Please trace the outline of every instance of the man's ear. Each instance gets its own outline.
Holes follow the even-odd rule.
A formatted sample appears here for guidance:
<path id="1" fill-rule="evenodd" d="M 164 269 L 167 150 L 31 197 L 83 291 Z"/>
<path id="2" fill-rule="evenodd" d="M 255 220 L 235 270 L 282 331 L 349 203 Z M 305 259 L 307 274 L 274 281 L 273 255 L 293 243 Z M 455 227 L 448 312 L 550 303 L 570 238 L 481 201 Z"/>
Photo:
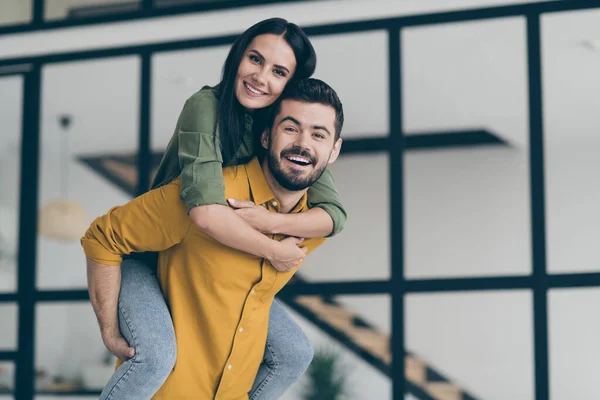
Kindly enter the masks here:
<path id="1" fill-rule="evenodd" d="M 268 129 L 265 129 L 262 134 L 261 137 L 261 144 L 264 149 L 268 149 L 269 141 L 270 134 Z"/>
<path id="2" fill-rule="evenodd" d="M 330 164 L 336 161 L 340 153 L 343 140 L 339 138 L 334 145 L 331 153 L 329 159 L 328 164 Z"/>

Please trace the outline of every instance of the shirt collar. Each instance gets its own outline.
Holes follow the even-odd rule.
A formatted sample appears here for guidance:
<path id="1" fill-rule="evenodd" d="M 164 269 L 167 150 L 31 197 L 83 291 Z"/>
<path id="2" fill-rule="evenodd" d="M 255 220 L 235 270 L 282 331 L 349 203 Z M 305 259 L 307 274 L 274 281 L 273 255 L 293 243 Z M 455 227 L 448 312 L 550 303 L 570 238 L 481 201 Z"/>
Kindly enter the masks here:
<path id="1" fill-rule="evenodd" d="M 253 200 L 256 205 L 261 205 L 267 203 L 271 203 L 277 200 L 272 192 L 263 172 L 261 164 L 256 156 L 246 165 L 246 169 Z M 305 193 L 300 200 L 292 210 L 291 213 L 296 213 L 304 211 L 307 209 L 307 193 Z M 278 205 L 276 209 L 280 209 Z"/>

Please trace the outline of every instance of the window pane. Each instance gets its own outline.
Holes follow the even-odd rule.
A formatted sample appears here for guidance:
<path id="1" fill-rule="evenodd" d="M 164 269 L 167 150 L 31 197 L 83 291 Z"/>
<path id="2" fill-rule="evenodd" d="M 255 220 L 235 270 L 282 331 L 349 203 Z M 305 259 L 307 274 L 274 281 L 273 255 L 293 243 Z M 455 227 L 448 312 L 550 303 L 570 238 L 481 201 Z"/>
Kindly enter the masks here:
<path id="1" fill-rule="evenodd" d="M 45 0 L 45 20 L 74 19 L 124 14 L 134 12 L 139 10 L 141 6 L 141 0 Z"/>
<path id="2" fill-rule="evenodd" d="M 220 82 L 221 69 L 229 51 L 229 46 L 219 46 L 200 49 L 196 49 L 155 54 L 152 59 L 152 72 L 151 143 L 153 151 L 162 155 L 173 134 L 178 117 L 187 99 L 204 86 L 214 86 Z M 155 166 L 157 167 L 158 158 Z"/>
<path id="3" fill-rule="evenodd" d="M 387 154 L 342 156 L 328 168 L 332 171 L 339 192 L 349 217 L 343 232 L 325 243 L 307 258 L 298 274 L 310 281 L 346 281 L 390 279 L 389 194 L 389 159 Z"/>
<path id="4" fill-rule="evenodd" d="M 12 363 L 0 362 L 0 399 L 13 399 L 8 394 L 12 393 L 14 389 L 14 364 Z"/>
<path id="5" fill-rule="evenodd" d="M 351 295 L 329 297 L 312 296 L 299 296 L 294 299 L 280 299 L 280 301 L 299 325 L 310 341 L 315 351 L 315 355 L 307 373 L 282 397 L 287 400 L 312 397 L 300 396 L 311 383 L 311 368 L 317 367 L 319 363 L 331 356 L 338 358 L 335 364 L 335 372 L 345 377 L 345 388 L 351 399 L 368 399 L 391 400 L 391 382 L 387 374 L 391 358 L 389 346 L 390 334 L 390 295 L 369 296 Z"/>
<path id="6" fill-rule="evenodd" d="M 16 288 L 17 254 L 18 250 L 18 224 L 20 181 L 22 108 L 23 98 L 23 79 L 21 75 L 0 77 L 0 121 L 2 121 L 2 133 L 0 137 L 0 279 L 0 292 L 14 292 Z"/>
<path id="7" fill-rule="evenodd" d="M 569 399 L 586 400 L 594 400 L 598 398 L 597 372 L 600 368 L 600 344 L 597 339 L 600 334 L 600 324 L 596 318 L 598 301 L 600 303 L 600 288 L 584 289 L 555 289 L 550 291 L 548 299 L 549 361 L 551 400 Z"/>
<path id="8" fill-rule="evenodd" d="M 13 350 L 17 349 L 18 314 L 18 308 L 16 304 L 0 304 L 0 320 L 2 327 L 0 330 L 0 351 Z"/>
<path id="9" fill-rule="evenodd" d="M 48 304 L 38 305 L 36 311 L 36 373 L 43 378 L 37 380 L 37 391 L 68 391 L 101 390 L 114 371 L 115 359 L 105 348 L 102 342 L 98 325 L 91 304 L 87 303 Z"/>
<path id="10" fill-rule="evenodd" d="M 223 3 L 225 0 L 154 0 L 154 7 L 168 7 L 188 5 L 199 4 L 214 4 Z"/>
<path id="11" fill-rule="evenodd" d="M 419 278 L 513 275 L 525 275 L 531 272 L 529 165 L 525 21 L 522 17 L 409 28 L 402 32 L 403 129 L 406 135 L 407 150 L 405 160 L 405 268 L 407 278 Z M 454 147 L 442 147 L 443 142 L 455 143 Z"/>
<path id="12" fill-rule="evenodd" d="M 344 139 L 387 136 L 389 132 L 389 110 L 388 93 L 389 89 L 388 68 L 388 36 L 384 30 L 364 33 L 331 35 L 311 37 L 318 59 L 315 76 L 325 81 L 337 92 L 344 107 L 344 124 L 343 135 Z"/>
<path id="13" fill-rule="evenodd" d="M 136 56 L 48 65 L 42 70 L 43 84 L 42 90 L 41 167 L 39 202 L 39 222 L 37 264 L 37 288 L 86 288 L 85 257 L 79 241 L 93 219 L 106 213 L 110 208 L 126 202 L 132 197 L 137 181 L 137 166 L 135 162 L 139 135 L 138 121 L 139 109 L 139 60 Z M 64 127 L 61 123 L 63 115 L 70 117 L 70 124 Z"/>
<path id="14" fill-rule="evenodd" d="M 475 398 L 494 400 L 519 399 L 534 399 L 533 368 L 532 294 L 527 291 L 503 291 L 499 292 L 480 292 L 407 295 L 406 300 L 406 350 L 414 353 L 416 364 L 425 363 L 451 383 Z"/>
<path id="15" fill-rule="evenodd" d="M 591 11 L 560 13 L 542 16 L 542 42 L 544 134 L 546 201 L 546 242 L 548 270 L 553 273 L 600 272 L 600 257 L 596 249 L 600 236 L 600 186 L 597 182 L 600 163 L 597 150 L 600 145 L 600 122 L 597 116 L 600 112 L 598 72 L 600 68 L 600 26 L 597 22 L 600 17 L 600 10 L 596 9 Z"/>
<path id="16" fill-rule="evenodd" d="M 2 11 L 0 14 L 0 26 L 8 25 L 23 24 L 31 22 L 32 16 L 32 0 L 2 0 Z"/>

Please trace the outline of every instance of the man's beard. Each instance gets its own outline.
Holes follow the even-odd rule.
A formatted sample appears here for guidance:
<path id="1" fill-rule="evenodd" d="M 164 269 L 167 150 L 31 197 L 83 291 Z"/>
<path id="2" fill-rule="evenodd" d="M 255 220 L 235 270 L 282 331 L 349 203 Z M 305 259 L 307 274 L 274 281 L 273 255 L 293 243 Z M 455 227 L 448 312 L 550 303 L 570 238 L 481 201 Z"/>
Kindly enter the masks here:
<path id="1" fill-rule="evenodd" d="M 313 166 L 315 165 L 316 161 L 312 155 L 298 147 L 293 147 L 281 152 L 279 161 L 277 160 L 269 145 L 268 156 L 268 166 L 271 173 L 280 186 L 290 191 L 298 191 L 303 190 L 309 187 L 321 177 L 327 166 L 327 162 L 322 165 L 316 166 L 313 172 L 304 177 L 300 175 L 303 172 L 296 173 L 296 171 L 292 169 L 288 171 L 285 171 L 282 165 L 284 159 L 286 155 L 296 155 L 304 157 L 311 160 Z"/>

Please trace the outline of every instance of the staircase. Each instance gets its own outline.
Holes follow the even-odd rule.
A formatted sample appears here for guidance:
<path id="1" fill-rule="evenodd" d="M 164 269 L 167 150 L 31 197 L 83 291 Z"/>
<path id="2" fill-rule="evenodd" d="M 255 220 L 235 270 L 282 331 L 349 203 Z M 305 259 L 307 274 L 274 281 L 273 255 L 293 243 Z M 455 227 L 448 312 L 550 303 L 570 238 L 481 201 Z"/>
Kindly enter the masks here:
<path id="1" fill-rule="evenodd" d="M 391 362 L 390 335 L 379 331 L 354 312 L 335 301 L 332 297 L 317 295 L 288 296 L 281 293 L 278 298 L 297 313 L 301 315 L 371 365 L 391 378 Z M 417 356 L 407 352 L 404 359 L 407 392 L 422 400 L 475 400 L 476 398 L 441 374 L 425 361 Z M 291 283 L 304 281 L 297 272 Z"/>

